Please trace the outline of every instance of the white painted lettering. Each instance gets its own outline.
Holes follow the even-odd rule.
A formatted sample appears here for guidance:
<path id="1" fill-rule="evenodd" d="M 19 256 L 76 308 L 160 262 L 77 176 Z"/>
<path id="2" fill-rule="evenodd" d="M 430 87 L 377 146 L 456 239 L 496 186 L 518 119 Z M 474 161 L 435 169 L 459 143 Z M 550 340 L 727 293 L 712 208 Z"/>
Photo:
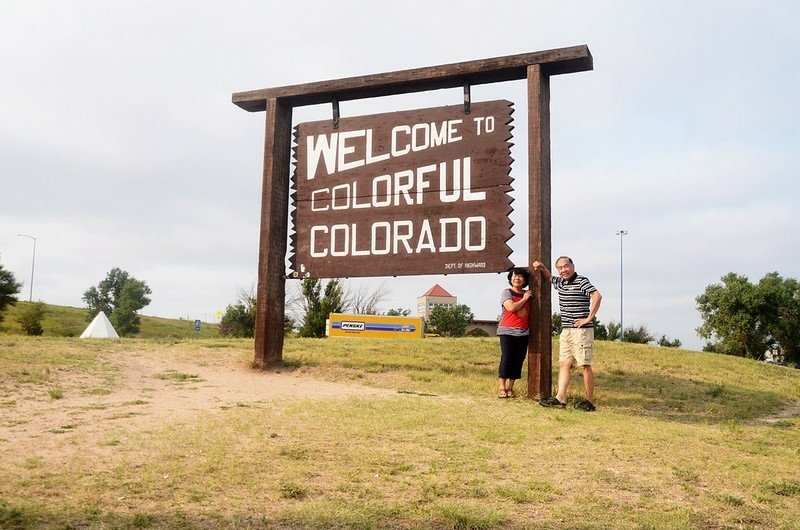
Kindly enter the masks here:
<path id="1" fill-rule="evenodd" d="M 477 117 L 473 118 L 476 126 L 476 134 L 480 136 L 483 132 L 490 133 L 494 132 L 495 128 L 495 120 L 494 116 L 488 116 L 484 117 Z"/>
<path id="2" fill-rule="evenodd" d="M 351 226 L 351 231 L 350 235 L 352 243 L 351 242 L 352 252 L 352 256 L 363 256 L 370 255 L 370 250 L 359 250 L 356 248 L 358 239 L 357 236 L 357 226 L 354 222 Z"/>
<path id="3" fill-rule="evenodd" d="M 391 156 L 396 157 L 404 155 L 410 152 L 411 148 L 410 142 L 406 143 L 400 148 L 398 145 L 398 134 L 402 133 L 409 136 L 411 135 L 411 128 L 406 125 L 400 125 L 393 128 L 391 132 L 391 148 L 390 150 Z"/>
<path id="4" fill-rule="evenodd" d="M 412 151 L 417 152 L 427 149 L 430 144 L 430 129 L 429 125 L 425 123 L 415 124 L 412 128 Z M 421 141 L 419 133 L 422 130 L 422 136 Z"/>
<path id="5" fill-rule="evenodd" d="M 317 194 L 329 194 L 329 188 L 318 189 L 313 191 L 311 195 L 311 211 L 326 211 L 330 208 L 327 205 L 323 207 L 316 207 L 317 197 L 316 199 Z"/>
<path id="6" fill-rule="evenodd" d="M 463 170 L 463 195 L 464 201 L 481 201 L 486 199 L 486 191 L 474 192 L 471 191 L 471 157 L 466 157 L 462 160 L 464 161 Z"/>
<path id="7" fill-rule="evenodd" d="M 349 209 L 350 205 L 350 184 L 341 184 L 336 186 L 331 189 L 331 210 L 344 210 Z M 344 196 L 341 202 L 337 204 L 337 197 L 339 197 L 343 194 Z M 342 194 L 340 191 L 344 190 Z"/>
<path id="8" fill-rule="evenodd" d="M 442 218 L 440 221 L 440 241 L 439 252 L 457 252 L 461 250 L 461 243 L 462 229 L 461 220 L 458 218 Z M 448 225 L 451 225 L 455 227 L 455 235 L 454 242 L 450 245 L 446 244 L 448 243 Z"/>
<path id="9" fill-rule="evenodd" d="M 338 257 L 347 256 L 349 253 L 349 227 L 345 224 L 336 224 L 330 227 L 330 254 L 334 257 Z M 342 246 L 341 250 L 337 249 L 337 242 L 340 238 L 342 242 Z M 337 237 L 337 232 L 342 234 L 341 238 Z"/>
<path id="10" fill-rule="evenodd" d="M 414 204 L 409 191 L 412 189 L 414 181 L 414 173 L 410 170 L 405 170 L 394 174 L 394 205 L 397 206 L 400 204 L 400 195 L 402 194 L 405 198 L 406 204 L 410 205 Z M 400 181 L 404 178 L 406 179 L 405 184 Z"/>
<path id="11" fill-rule="evenodd" d="M 453 143 L 462 140 L 462 136 L 457 136 L 458 132 L 455 125 L 461 124 L 463 120 L 459 119 L 457 120 L 448 120 L 448 143 Z"/>
<path id="12" fill-rule="evenodd" d="M 336 146 L 338 133 L 333 133 L 330 137 L 324 134 L 317 136 L 315 145 L 313 136 L 307 136 L 307 165 L 308 171 L 307 180 L 311 180 L 315 178 L 321 154 L 324 158 L 326 169 L 328 175 L 332 174 L 335 170 L 336 156 Z"/>
<path id="13" fill-rule="evenodd" d="M 389 159 L 390 157 L 390 153 L 384 153 L 380 155 L 374 155 L 373 150 L 373 130 L 369 128 L 366 132 L 366 163 L 367 165 Z"/>
<path id="14" fill-rule="evenodd" d="M 391 176 L 387 174 L 388 175 L 382 175 L 373 179 L 372 186 L 372 206 L 377 207 L 385 207 L 390 205 L 392 200 L 391 191 Z M 379 187 L 381 183 L 385 183 L 385 191 L 381 193 Z"/>
<path id="15" fill-rule="evenodd" d="M 451 203 L 459 200 L 461 193 L 461 159 L 457 159 L 453 161 L 452 189 L 452 193 L 448 193 L 447 178 L 447 164 L 443 162 L 439 164 L 440 171 L 439 176 L 439 198 L 442 203 Z"/>
<path id="16" fill-rule="evenodd" d="M 391 227 L 389 222 L 383 221 L 373 223 L 371 230 L 371 250 L 373 255 L 386 255 L 390 253 L 390 246 L 391 244 L 390 239 Z M 381 248 L 377 245 L 380 239 L 384 242 L 385 246 Z M 383 235 L 379 238 L 378 233 L 379 228 L 383 230 Z"/>
<path id="17" fill-rule="evenodd" d="M 423 190 L 430 187 L 430 182 L 426 181 L 425 174 L 430 173 L 436 170 L 436 165 L 429 165 L 418 168 L 417 167 L 416 176 L 417 191 L 416 196 L 417 204 L 423 204 Z"/>
<path id="18" fill-rule="evenodd" d="M 473 120 L 475 124 L 476 128 L 476 135 L 481 135 L 482 133 L 482 124 L 485 119 L 485 117 L 480 116 L 482 117 L 474 117 Z"/>
<path id="19" fill-rule="evenodd" d="M 358 231 L 360 226 L 356 223 L 336 224 L 329 227 L 322 225 L 312 227 L 310 233 L 310 257 L 319 258 L 329 256 L 335 257 L 381 255 L 393 255 L 456 252 L 466 251 L 471 252 L 485 251 L 487 243 L 487 222 L 484 216 L 472 216 L 465 219 L 456 217 L 438 219 L 439 229 L 435 229 L 435 222 L 425 218 L 418 226 L 412 220 L 384 221 L 376 221 L 368 227 L 360 227 L 369 230 L 368 242 L 364 240 L 359 248 Z M 478 263 L 457 264 L 457 268 L 481 268 L 486 266 Z"/>
<path id="20" fill-rule="evenodd" d="M 356 130 L 352 131 L 347 131 L 339 133 L 338 150 L 338 164 L 337 171 L 344 171 L 358 167 L 363 166 L 365 162 L 364 159 L 357 159 L 347 162 L 345 160 L 346 155 L 355 152 L 355 146 L 347 144 L 347 140 L 364 136 L 365 134 L 365 130 Z"/>
<path id="21" fill-rule="evenodd" d="M 436 252 L 430 225 L 429 219 L 424 219 L 421 227 L 420 234 L 417 246 L 414 252 L 418 254 L 423 250 L 427 250 L 433 253 Z"/>
<path id="22" fill-rule="evenodd" d="M 441 146 L 447 143 L 447 122 L 442 122 L 441 127 L 437 132 L 436 125 L 433 121 L 430 125 L 430 145 L 433 147 Z"/>
<path id="23" fill-rule="evenodd" d="M 464 246 L 467 251 L 483 251 L 486 247 L 486 233 L 487 229 L 485 217 L 479 216 L 473 216 L 465 219 L 464 224 L 465 235 L 464 236 Z M 477 231 L 477 244 L 472 244 L 473 235 Z M 477 223 L 477 229 L 473 226 Z"/>
<path id="24" fill-rule="evenodd" d="M 399 243 L 402 243 L 406 250 L 406 253 L 411 254 L 412 251 L 408 241 L 411 239 L 413 232 L 413 221 L 408 220 L 393 221 L 393 254 L 397 255 L 398 253 Z M 401 232 L 401 228 L 405 228 L 405 232 Z"/>
<path id="25" fill-rule="evenodd" d="M 316 235 L 318 231 L 324 234 L 328 233 L 328 228 L 323 225 L 318 225 L 312 227 L 310 231 L 310 253 L 312 257 L 323 257 L 327 256 L 328 250 L 326 246 L 320 251 L 316 251 Z"/>

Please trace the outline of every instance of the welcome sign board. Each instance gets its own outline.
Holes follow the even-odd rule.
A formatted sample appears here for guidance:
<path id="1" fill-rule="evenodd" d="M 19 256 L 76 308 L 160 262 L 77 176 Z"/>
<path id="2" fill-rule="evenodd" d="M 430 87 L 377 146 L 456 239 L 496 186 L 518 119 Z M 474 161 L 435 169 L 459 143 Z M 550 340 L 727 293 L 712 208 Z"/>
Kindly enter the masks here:
<path id="1" fill-rule="evenodd" d="M 295 126 L 295 171 L 292 177 L 294 206 L 291 216 L 293 227 L 290 261 L 296 277 L 314 278 L 497 272 L 511 268 L 509 240 L 512 235 L 509 218 L 511 198 L 510 151 L 512 102 L 504 100 L 472 104 L 469 115 L 461 105 L 381 114 L 342 119 L 336 129 L 331 120 L 303 123 Z"/>

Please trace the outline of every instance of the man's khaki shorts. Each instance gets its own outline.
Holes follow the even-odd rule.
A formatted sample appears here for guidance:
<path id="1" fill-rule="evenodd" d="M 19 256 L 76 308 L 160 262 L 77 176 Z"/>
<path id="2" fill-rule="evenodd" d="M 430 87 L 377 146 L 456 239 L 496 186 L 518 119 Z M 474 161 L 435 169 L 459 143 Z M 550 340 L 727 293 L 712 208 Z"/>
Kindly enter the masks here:
<path id="1" fill-rule="evenodd" d="M 560 335 L 559 363 L 570 361 L 577 366 L 592 365 L 594 332 L 593 328 L 563 328 Z"/>

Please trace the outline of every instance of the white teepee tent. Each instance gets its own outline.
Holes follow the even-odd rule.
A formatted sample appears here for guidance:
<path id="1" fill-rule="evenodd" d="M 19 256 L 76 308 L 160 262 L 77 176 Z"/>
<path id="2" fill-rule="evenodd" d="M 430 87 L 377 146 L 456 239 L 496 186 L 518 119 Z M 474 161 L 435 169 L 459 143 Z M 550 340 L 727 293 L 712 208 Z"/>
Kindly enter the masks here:
<path id="1" fill-rule="evenodd" d="M 80 336 L 80 338 L 120 338 L 109 320 L 104 313 L 105 312 L 100 311 Z"/>

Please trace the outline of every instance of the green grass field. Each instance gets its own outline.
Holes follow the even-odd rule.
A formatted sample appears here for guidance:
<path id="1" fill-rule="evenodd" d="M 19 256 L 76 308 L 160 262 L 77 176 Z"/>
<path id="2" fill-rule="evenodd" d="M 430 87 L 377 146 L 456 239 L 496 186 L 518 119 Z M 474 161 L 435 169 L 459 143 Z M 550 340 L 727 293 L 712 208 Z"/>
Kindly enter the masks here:
<path id="1" fill-rule="evenodd" d="M 141 329 L 137 337 L 144 338 L 206 338 L 218 336 L 218 324 L 202 322 L 200 333 L 194 332 L 194 320 L 187 320 L 170 319 L 148 316 L 141 316 Z M 42 322 L 45 336 L 72 337 L 79 337 L 92 319 L 87 319 L 87 312 L 85 308 L 78 308 L 45 304 L 45 315 Z M 31 304 L 20 300 L 15 306 L 10 306 L 4 314 L 4 320 L 0 324 L 0 333 L 20 334 L 22 331 L 16 318 Z"/>
<path id="2" fill-rule="evenodd" d="M 597 412 L 546 409 L 526 398 L 500 400 L 495 397 L 498 339 L 428 339 L 417 341 L 287 338 L 283 365 L 275 370 L 297 377 L 307 386 L 321 379 L 390 390 L 375 397 L 246 400 L 234 407 L 212 407 L 185 419 L 145 430 L 116 428 L 91 446 L 65 424 L 25 447 L 14 446 L 0 433 L 0 528 L 444 528 L 465 529 L 552 528 L 799 528 L 800 514 L 800 371 L 745 359 L 660 347 L 596 342 Z M 23 413 L 31 403 L 61 402 L 76 394 L 91 402 L 92 393 L 113 392 L 120 384 L 119 358 L 146 352 L 184 369 L 152 374 L 152 380 L 170 374 L 186 393 L 192 391 L 189 362 L 244 372 L 251 370 L 253 340 L 200 339 L 194 340 L 127 339 L 86 343 L 78 339 L 0 335 L 0 429 L 30 420 Z M 578 377 L 570 387 L 570 404 L 582 393 Z M 44 446 L 61 448 L 57 453 L 43 451 Z"/>

